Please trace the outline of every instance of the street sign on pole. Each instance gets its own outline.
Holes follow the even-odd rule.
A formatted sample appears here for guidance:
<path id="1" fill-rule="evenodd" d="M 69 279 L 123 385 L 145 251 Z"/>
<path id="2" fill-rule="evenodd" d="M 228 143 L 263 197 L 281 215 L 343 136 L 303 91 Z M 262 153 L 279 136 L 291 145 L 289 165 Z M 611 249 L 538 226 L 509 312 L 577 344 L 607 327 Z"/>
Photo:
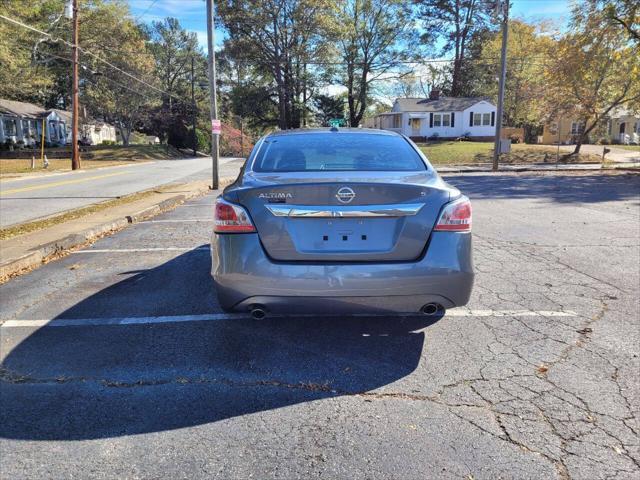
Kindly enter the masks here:
<path id="1" fill-rule="evenodd" d="M 220 135 L 221 133 L 221 121 L 218 119 L 212 119 L 211 122 L 211 130 L 212 134 L 216 135 Z"/>
<path id="2" fill-rule="evenodd" d="M 332 118 L 328 120 L 328 122 L 330 127 L 341 127 L 345 125 L 345 120 L 342 118 Z"/>

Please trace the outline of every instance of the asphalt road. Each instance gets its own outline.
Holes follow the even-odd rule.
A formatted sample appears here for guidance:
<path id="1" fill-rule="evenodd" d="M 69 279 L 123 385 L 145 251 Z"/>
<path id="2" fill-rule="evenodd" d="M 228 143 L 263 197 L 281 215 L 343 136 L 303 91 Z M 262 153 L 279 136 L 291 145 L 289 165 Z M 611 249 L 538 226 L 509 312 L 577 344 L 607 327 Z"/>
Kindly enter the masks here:
<path id="1" fill-rule="evenodd" d="M 111 199 L 169 183 L 195 181 L 209 178 L 211 174 L 211 159 L 203 157 L 177 160 L 168 160 L 104 168 L 4 180 L 0 182 L 0 227 L 5 227 Z M 238 166 L 230 165 L 232 158 L 222 158 L 220 175 L 237 173 Z"/>
<path id="2" fill-rule="evenodd" d="M 638 479 L 640 472 L 639 422 L 640 412 L 640 305 L 640 176 L 472 175 L 447 177 L 473 198 L 477 282 L 469 310 L 452 310 L 441 318 L 319 317 L 255 320 L 220 315 L 209 277 L 209 250 L 213 195 L 192 201 L 174 211 L 137 225 L 1 286 L 0 478 L 141 478 L 532 479 Z"/>

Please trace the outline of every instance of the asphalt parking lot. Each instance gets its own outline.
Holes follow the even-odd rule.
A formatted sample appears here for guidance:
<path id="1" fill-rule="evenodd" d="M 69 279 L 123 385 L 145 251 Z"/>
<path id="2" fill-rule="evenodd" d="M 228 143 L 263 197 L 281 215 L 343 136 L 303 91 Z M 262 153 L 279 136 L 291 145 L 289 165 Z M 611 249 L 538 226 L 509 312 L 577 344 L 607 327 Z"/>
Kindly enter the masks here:
<path id="1" fill-rule="evenodd" d="M 476 285 L 469 308 L 453 310 L 441 317 L 313 317 L 252 319 L 221 314 L 209 278 L 209 250 L 213 195 L 193 200 L 175 210 L 136 225 L 0 286 L 0 389 L 0 478 L 274 478 L 637 479 L 640 475 L 640 302 L 640 175 L 572 174 L 568 175 L 463 175 L 446 177 L 473 199 Z"/>

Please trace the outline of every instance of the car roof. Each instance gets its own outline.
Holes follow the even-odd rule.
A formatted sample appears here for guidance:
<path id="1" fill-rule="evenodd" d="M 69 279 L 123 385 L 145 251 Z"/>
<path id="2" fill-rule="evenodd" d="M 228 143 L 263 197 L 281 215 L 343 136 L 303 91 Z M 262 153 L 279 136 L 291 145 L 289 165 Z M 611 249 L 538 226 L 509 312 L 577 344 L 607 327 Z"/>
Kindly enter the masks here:
<path id="1" fill-rule="evenodd" d="M 280 130 L 269 133 L 266 137 L 280 136 L 285 135 L 297 135 L 329 133 L 334 134 L 346 133 L 355 134 L 360 134 L 394 136 L 400 136 L 397 133 L 389 131 L 377 129 L 365 128 L 337 127 L 324 127 L 322 128 L 302 128 L 286 130 Z"/>

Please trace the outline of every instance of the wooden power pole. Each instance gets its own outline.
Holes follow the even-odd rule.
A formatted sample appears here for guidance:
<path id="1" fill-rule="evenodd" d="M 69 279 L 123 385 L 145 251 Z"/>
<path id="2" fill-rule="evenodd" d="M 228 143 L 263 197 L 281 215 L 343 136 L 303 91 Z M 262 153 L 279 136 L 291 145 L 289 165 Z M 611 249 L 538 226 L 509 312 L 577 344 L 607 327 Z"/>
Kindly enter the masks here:
<path id="1" fill-rule="evenodd" d="M 73 18 L 73 42 L 72 53 L 73 63 L 72 86 L 72 170 L 76 170 L 81 168 L 79 148 L 78 149 L 79 109 L 79 94 L 78 77 L 79 73 L 78 64 L 79 60 L 78 56 L 79 38 L 78 0 L 73 0 L 72 6 Z"/>

